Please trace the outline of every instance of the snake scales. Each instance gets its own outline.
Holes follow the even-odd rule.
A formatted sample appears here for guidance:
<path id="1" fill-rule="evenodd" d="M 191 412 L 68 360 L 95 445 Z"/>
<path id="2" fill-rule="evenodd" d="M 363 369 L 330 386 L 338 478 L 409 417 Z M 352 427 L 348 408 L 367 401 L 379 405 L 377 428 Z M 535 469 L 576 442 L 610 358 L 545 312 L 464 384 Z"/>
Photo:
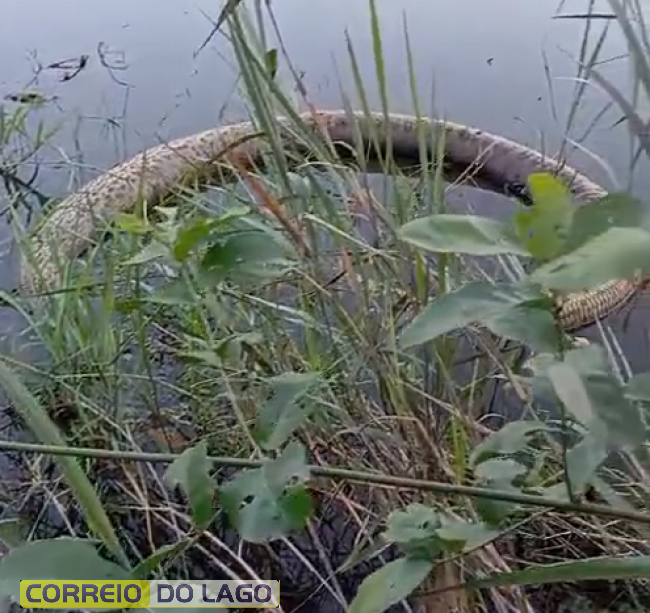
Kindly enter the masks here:
<path id="1" fill-rule="evenodd" d="M 231 155 L 259 165 L 268 145 L 252 123 L 244 122 L 212 129 L 153 147 L 112 168 L 60 202 L 31 237 L 29 260 L 24 255 L 21 264 L 21 287 L 29 291 L 52 289 L 60 280 L 60 264 L 80 256 L 91 244 L 96 230 L 121 212 L 131 211 L 139 197 L 150 203 L 172 191 L 188 170 L 197 170 L 210 176 L 223 158 Z M 446 121 L 393 114 L 334 111 L 316 111 L 300 115 L 305 127 L 329 142 L 342 144 L 354 148 L 360 141 L 364 146 L 374 142 L 382 151 L 390 141 L 395 157 L 420 160 L 418 129 L 425 131 L 431 144 L 444 131 L 444 158 L 456 166 L 466 168 L 480 161 L 481 172 L 496 186 L 523 185 L 531 173 L 543 170 L 555 172 L 559 178 L 568 184 L 577 203 L 588 203 L 606 196 L 605 190 L 574 169 L 516 142 L 473 128 Z M 614 280 L 592 290 L 565 296 L 558 305 L 558 323 L 567 331 L 578 329 L 606 315 L 624 304 L 637 291 L 638 283 L 632 280 Z M 304 143 L 292 130 L 293 120 L 278 117 L 275 124 L 287 148 L 304 149 Z"/>

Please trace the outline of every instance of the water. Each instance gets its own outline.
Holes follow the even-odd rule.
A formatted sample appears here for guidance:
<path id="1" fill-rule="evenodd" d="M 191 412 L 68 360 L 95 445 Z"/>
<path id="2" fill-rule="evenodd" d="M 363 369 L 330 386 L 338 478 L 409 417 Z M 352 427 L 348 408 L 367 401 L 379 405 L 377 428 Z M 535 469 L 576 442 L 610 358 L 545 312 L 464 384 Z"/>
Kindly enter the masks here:
<path id="1" fill-rule="evenodd" d="M 101 2 L 73 0 L 0 0 L 0 97 L 22 89 L 26 85 L 58 99 L 38 113 L 47 122 L 67 121 L 55 141 L 42 155 L 46 163 L 39 176 L 39 187 L 51 196 L 69 192 L 69 164 L 60 151 L 74 156 L 75 147 L 83 152 L 83 158 L 75 159 L 82 179 L 156 142 L 208 128 L 222 121 L 244 119 L 244 110 L 233 94 L 235 75 L 227 42 L 217 35 L 198 56 L 197 50 L 212 28 L 206 14 L 215 19 L 222 3 L 153 0 Z M 552 151 L 558 148 L 575 85 L 576 63 L 585 22 L 574 20 L 552 20 L 558 1 L 479 0 L 378 0 L 392 110 L 409 113 L 412 109 L 403 25 L 407 23 L 424 108 L 431 112 Z M 340 107 L 339 77 L 348 93 L 353 91 L 345 42 L 346 31 L 353 42 L 372 102 L 378 107 L 367 2 L 334 0 L 284 0 L 273 5 L 289 55 L 302 73 L 312 103 L 327 108 Z M 609 163 L 621 187 L 628 186 L 629 141 L 625 126 L 612 127 L 621 114 L 610 110 L 582 144 Z M 635 370 L 646 369 L 648 351 L 644 301 L 641 297 L 630 317 L 630 333 L 623 334 L 625 349 Z M 578 139 L 607 101 L 606 94 L 590 87 L 571 135 Z M 47 69 L 34 76 L 34 67 L 84 55 L 90 56 L 88 66 L 70 81 L 59 82 L 60 72 Z M 595 158 L 579 153 L 571 157 L 574 164 L 611 189 L 611 179 Z M 498 216 L 510 213 L 499 198 L 473 191 L 472 206 Z M 628 63 L 623 59 L 601 67 L 618 87 L 628 89 Z M 614 25 L 601 57 L 615 57 L 627 50 Z M 642 165 L 636 173 L 632 191 L 640 195 L 649 194 L 650 176 Z M 12 287 L 17 276 L 11 266 L 0 267 L 0 286 Z M 586 0 L 564 9 L 579 12 L 587 8 Z M 612 322 L 617 331 L 624 330 L 622 316 Z M 546 78 L 545 61 L 549 66 L 553 97 Z M 0 239 L 8 236 L 7 228 L 0 228 Z M 594 30 L 599 31 L 605 23 L 595 21 Z M 607 12 L 605 1 L 597 9 Z"/>
<path id="2" fill-rule="evenodd" d="M 219 34 L 197 53 L 222 5 L 205 1 L 162 3 L 146 0 L 142 2 L 89 3 L 78 0 L 60 0 L 55 4 L 41 0 L 0 0 L 0 56 L 4 59 L 0 76 L 0 96 L 19 91 L 28 84 L 56 100 L 37 114 L 51 125 L 66 121 L 53 145 L 43 155 L 39 185 L 47 194 L 60 195 L 71 190 L 70 161 L 77 161 L 76 182 L 156 142 L 246 117 L 234 91 L 235 73 L 227 41 Z M 471 124 L 553 152 L 557 151 L 574 91 L 577 62 L 585 21 L 552 19 L 557 10 L 556 0 L 523 4 L 514 0 L 497 0 L 486 4 L 470 0 L 439 1 L 423 0 L 378 0 L 392 111 L 411 112 L 404 29 L 408 28 L 423 108 L 437 115 Z M 345 44 L 346 32 L 354 46 L 372 103 L 379 107 L 374 68 L 367 2 L 284 0 L 273 6 L 288 53 L 303 76 L 310 99 L 318 106 L 335 109 L 341 102 L 339 80 L 348 94 L 354 91 Z M 583 143 L 593 154 L 607 161 L 622 188 L 629 186 L 629 141 L 626 126 L 611 127 L 621 115 L 613 109 L 604 115 Z M 570 135 L 578 140 L 609 99 L 600 90 L 590 86 Z M 634 338 L 627 342 L 631 362 L 643 362 L 646 352 L 642 299 L 633 312 Z M 62 72 L 35 68 L 86 54 L 90 59 L 87 67 L 71 80 L 61 83 Z M 577 152 L 571 162 L 605 185 L 615 187 L 607 173 L 593 157 Z M 622 59 L 602 65 L 602 71 L 619 87 L 629 92 L 628 60 Z M 473 192 L 472 206 L 494 215 L 510 214 L 500 198 Z M 627 52 L 623 39 L 613 24 L 600 58 L 615 58 Z M 635 194 L 648 194 L 650 176 L 640 166 L 632 186 Z M 16 281 L 15 266 L 5 266 L 0 274 L 0 284 L 11 287 Z M 587 1 L 563 9 L 576 12 L 586 9 Z M 593 41 L 607 22 L 595 21 Z M 607 1 L 602 0 L 596 10 L 608 12 Z M 0 239 L 7 237 L 7 228 L 0 228 Z"/>

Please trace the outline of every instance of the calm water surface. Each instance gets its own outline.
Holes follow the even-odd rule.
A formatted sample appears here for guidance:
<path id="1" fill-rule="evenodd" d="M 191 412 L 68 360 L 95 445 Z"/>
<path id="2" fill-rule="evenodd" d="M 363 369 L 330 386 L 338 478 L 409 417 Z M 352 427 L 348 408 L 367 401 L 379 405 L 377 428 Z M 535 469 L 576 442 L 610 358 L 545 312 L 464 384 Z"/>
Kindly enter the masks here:
<path id="1" fill-rule="evenodd" d="M 34 79 L 34 67 L 84 55 L 91 57 L 87 68 L 70 81 L 62 83 L 58 71 L 43 70 L 31 86 L 58 100 L 38 113 L 47 123 L 65 122 L 57 138 L 43 154 L 39 187 L 49 195 L 61 195 L 70 191 L 70 156 L 76 161 L 80 174 L 86 178 L 148 145 L 213 126 L 223 119 L 236 120 L 246 116 L 233 93 L 235 74 L 227 42 L 217 36 L 199 55 L 195 53 L 212 28 L 207 15 L 215 19 L 222 2 L 178 0 L 167 2 L 156 0 L 96 2 L 77 0 L 0 0 L 0 97 L 22 89 Z M 576 63 L 584 22 L 552 19 L 558 0 L 491 0 L 378 0 L 393 111 L 411 112 L 403 24 L 407 23 L 424 107 L 453 120 L 474 125 L 553 152 L 558 147 L 575 85 Z M 283 0 L 272 3 L 289 53 L 304 77 L 312 102 L 331 109 L 340 106 L 339 77 L 351 93 L 352 89 L 345 43 L 346 31 L 353 43 L 373 101 L 377 105 L 367 3 L 361 0 Z M 629 144 L 625 126 L 611 127 L 620 116 L 615 112 L 606 113 L 583 144 L 609 163 L 622 187 L 628 183 Z M 633 331 L 625 334 L 626 350 L 635 370 L 648 370 L 644 299 L 640 300 L 629 323 Z M 578 125 L 570 134 L 578 139 L 608 100 L 601 92 L 591 89 L 580 110 Z M 613 184 L 594 158 L 578 153 L 572 162 L 611 188 Z M 609 62 L 602 70 L 620 87 L 628 88 L 629 70 L 625 60 Z M 476 193 L 472 204 L 493 214 L 508 214 L 499 198 Z M 627 49 L 613 26 L 601 57 L 616 57 Z M 644 196 L 650 192 L 650 176 L 643 167 L 637 173 L 633 191 Z M 6 263 L 0 267 L 0 286 L 12 287 L 16 280 L 15 270 Z M 11 313 L 0 314 L 0 329 L 11 327 Z M 571 11 L 585 10 L 587 1 L 566 3 Z M 618 316 L 614 327 L 620 331 L 625 322 Z M 8 235 L 7 229 L 0 226 L 0 239 Z M 595 30 L 600 31 L 604 22 L 595 22 Z M 605 1 L 598 9 L 607 11 Z"/>
<path id="2" fill-rule="evenodd" d="M 214 19 L 223 5 L 202 0 L 85 2 L 81 0 L 0 0 L 0 97 L 20 90 L 36 78 L 32 86 L 57 100 L 38 113 L 43 120 L 64 125 L 55 142 L 44 152 L 40 186 L 49 195 L 60 195 L 70 190 L 70 156 L 75 160 L 82 179 L 159 140 L 191 133 L 222 122 L 246 117 L 234 91 L 235 71 L 227 42 L 218 35 L 197 55 L 197 50 L 212 28 L 208 16 Z M 565 129 L 566 117 L 575 86 L 576 62 L 584 29 L 583 20 L 553 20 L 558 0 L 523 3 L 516 0 L 497 0 L 487 3 L 471 0 L 378 0 L 393 111 L 411 112 L 404 30 L 406 24 L 414 54 L 423 107 L 438 115 L 492 131 L 555 152 Z M 340 107 L 339 79 L 348 92 L 353 92 L 345 43 L 346 32 L 356 49 L 372 100 L 378 107 L 367 2 L 336 0 L 285 0 L 272 4 L 289 54 L 304 77 L 311 100 L 323 107 Z M 628 186 L 629 140 L 625 126 L 612 127 L 620 115 L 612 110 L 604 115 L 583 144 L 610 164 L 621 186 Z M 570 136 L 578 140 L 607 101 L 606 95 L 591 86 Z M 62 73 L 47 69 L 34 77 L 35 67 L 85 54 L 91 57 L 87 68 L 67 83 L 58 81 Z M 643 361 L 646 350 L 642 300 L 632 317 L 636 332 L 629 348 L 634 362 Z M 573 163 L 611 188 L 613 182 L 593 157 L 579 152 L 572 157 Z M 629 90 L 629 67 L 625 59 L 608 62 L 602 69 L 619 87 Z M 627 51 L 616 25 L 612 25 L 601 58 L 613 58 Z M 475 207 L 496 214 L 508 214 L 498 198 L 476 194 Z M 636 173 L 633 190 L 642 196 L 649 193 L 650 177 L 643 166 Z M 0 283 L 11 287 L 16 277 L 11 266 L 3 266 Z M 566 3 L 565 11 L 579 12 L 587 8 L 587 1 Z M 593 23 L 595 35 L 605 26 L 603 21 Z M 605 0 L 597 10 L 608 11 Z"/>

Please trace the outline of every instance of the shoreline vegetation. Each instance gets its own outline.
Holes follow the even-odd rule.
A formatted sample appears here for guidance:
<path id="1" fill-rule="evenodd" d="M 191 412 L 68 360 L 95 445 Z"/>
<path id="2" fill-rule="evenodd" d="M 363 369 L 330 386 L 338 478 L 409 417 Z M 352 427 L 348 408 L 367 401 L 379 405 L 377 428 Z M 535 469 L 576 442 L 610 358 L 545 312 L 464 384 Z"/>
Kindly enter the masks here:
<path id="1" fill-rule="evenodd" d="M 555 297 L 618 278 L 632 278 L 650 268 L 650 212 L 646 203 L 625 192 L 612 193 L 576 213 L 565 185 L 549 173 L 529 176 L 530 204 L 513 203 L 511 220 L 497 221 L 448 209 L 447 194 L 472 178 L 445 181 L 440 155 L 406 167 L 387 156 L 370 164 L 360 151 L 353 166 L 310 140 L 315 155 L 290 172 L 272 118 L 313 108 L 275 30 L 278 45 L 270 48 L 266 28 L 279 26 L 254 3 L 228 0 L 214 27 L 228 36 L 238 69 L 241 98 L 271 146 L 263 175 L 236 168 L 230 183 L 199 187 L 199 177 L 190 177 L 170 199 L 121 214 L 90 253 L 69 267 L 63 289 L 38 298 L 7 292 L 1 298 L 22 318 L 21 350 L 0 356 L 0 384 L 5 400 L 0 448 L 0 607 L 18 601 L 20 579 L 236 579 L 280 579 L 282 610 L 356 613 L 493 611 L 627 613 L 650 610 L 650 531 L 647 412 L 650 401 L 650 372 L 633 373 L 618 340 L 603 321 L 588 343 L 557 328 Z M 650 156 L 646 120 L 638 113 L 641 97 L 650 97 L 650 47 L 641 8 L 635 0 L 609 0 L 610 11 L 563 16 L 586 23 L 574 102 L 568 111 L 567 134 L 588 81 L 603 89 L 625 117 L 638 156 Z M 52 204 L 24 170 L 54 133 L 41 125 L 32 138 L 29 108 L 47 101 L 17 97 L 0 115 L 0 178 L 4 183 L 3 205 L 20 228 L 25 225 L 25 202 L 38 220 Z M 601 38 L 591 41 L 591 21 L 607 19 L 626 36 L 636 85 L 631 99 L 618 90 L 599 72 Z M 380 111 L 390 112 L 377 2 L 368 0 Z M 356 91 L 342 93 L 345 109 L 369 112 L 370 85 L 362 78 L 352 40 L 348 49 Z M 410 48 L 408 53 L 414 114 L 422 115 Z M 59 66 L 73 77 L 83 66 Z"/>

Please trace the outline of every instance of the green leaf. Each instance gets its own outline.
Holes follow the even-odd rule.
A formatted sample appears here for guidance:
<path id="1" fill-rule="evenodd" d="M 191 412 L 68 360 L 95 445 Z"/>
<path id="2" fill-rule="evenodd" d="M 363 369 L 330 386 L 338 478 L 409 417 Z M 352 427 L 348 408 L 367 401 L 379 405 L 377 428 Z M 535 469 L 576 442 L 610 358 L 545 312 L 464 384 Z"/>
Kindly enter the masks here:
<path id="1" fill-rule="evenodd" d="M 625 386 L 625 394 L 627 398 L 633 401 L 650 402 L 650 372 L 636 374 L 628 380 Z"/>
<path id="2" fill-rule="evenodd" d="M 433 562 L 420 559 L 401 558 L 385 565 L 368 576 L 362 583 L 349 608 L 349 613 L 382 613 L 395 604 L 406 598 L 426 579 L 433 567 Z"/>
<path id="3" fill-rule="evenodd" d="M 533 201 L 533 205 L 515 214 L 514 219 L 517 233 L 531 255 L 539 261 L 546 261 L 552 259 L 561 251 L 569 229 L 575 208 L 572 202 L 569 191 L 561 181 L 549 173 L 534 173 L 529 176 L 528 180 Z"/>
<path id="4" fill-rule="evenodd" d="M 496 573 L 480 579 L 471 579 L 465 584 L 467 588 L 480 589 L 505 586 L 524 585 L 542 585 L 552 583 L 561 583 L 594 580 L 604 580 L 611 581 L 638 578 L 646 579 L 650 574 L 650 556 L 635 556 L 633 557 L 602 557 L 531 567 L 524 570 L 502 573 Z"/>
<path id="5" fill-rule="evenodd" d="M 142 301 L 150 303 L 179 306 L 184 305 L 195 305 L 197 300 L 196 293 L 185 278 L 176 278 L 168 281 L 161 287 L 148 296 L 143 296 Z"/>
<path id="6" fill-rule="evenodd" d="M 614 279 L 633 278 L 638 271 L 643 274 L 650 270 L 650 232 L 639 228 L 620 228 L 614 227 L 583 244 L 575 250 L 541 266 L 531 274 L 530 280 L 549 289 L 569 292 L 590 289 Z"/>
<path id="7" fill-rule="evenodd" d="M 286 258 L 284 250 L 267 232 L 249 231 L 235 233 L 223 238 L 208 249 L 201 263 L 202 274 L 213 281 L 222 280 L 234 275 L 242 275 L 265 278 L 283 274 L 294 266 L 294 262 Z"/>
<path id="8" fill-rule="evenodd" d="M 124 262 L 125 266 L 141 265 L 152 261 L 158 259 L 169 256 L 169 250 L 167 246 L 162 243 L 156 241 L 152 241 L 146 245 L 135 255 Z"/>
<path id="9" fill-rule="evenodd" d="M 610 449 L 641 445 L 646 439 L 646 428 L 639 408 L 626 399 L 624 385 L 616 376 L 603 348 L 596 344 L 567 351 L 564 361 L 557 361 L 550 366 L 547 373 L 555 392 L 568 411 L 575 415 L 594 435 L 603 437 Z"/>
<path id="10" fill-rule="evenodd" d="M 312 512 L 312 500 L 304 485 L 310 476 L 304 447 L 296 442 L 291 442 L 277 459 L 267 461 L 261 468 L 245 470 L 233 480 L 220 487 L 221 500 L 231 521 L 243 539 L 253 542 L 264 542 L 287 535 L 290 531 L 304 528 Z"/>
<path id="11" fill-rule="evenodd" d="M 518 478 L 526 475 L 527 469 L 524 465 L 510 458 L 492 458 L 479 463 L 475 468 L 475 474 L 477 481 L 482 487 L 502 491 L 518 492 L 521 488 L 513 482 Z M 513 512 L 518 508 L 517 504 L 497 499 L 478 499 L 474 503 L 476 509 L 482 519 L 490 526 L 497 526 Z"/>
<path id="12" fill-rule="evenodd" d="M 471 215 L 438 214 L 411 221 L 402 226 L 399 232 L 400 237 L 407 242 L 425 250 L 437 253 L 458 253 L 482 256 L 502 254 L 513 254 L 525 256 L 529 255 L 526 249 L 514 234 L 509 224 L 491 219 Z"/>
<path id="13" fill-rule="evenodd" d="M 286 373 L 271 379 L 273 396 L 263 406 L 260 410 L 255 431 L 255 438 L 262 448 L 269 450 L 279 449 L 295 430 L 306 422 L 313 410 L 313 406 L 305 406 L 301 402 L 304 396 L 320 377 L 319 373 Z"/>
<path id="14" fill-rule="evenodd" d="M 395 510 L 390 513 L 387 519 L 387 528 L 383 535 L 386 540 L 403 545 L 414 540 L 433 537 L 436 529 L 441 525 L 440 514 L 436 509 L 426 506 L 420 503 L 412 503 L 403 510 Z"/>
<path id="15" fill-rule="evenodd" d="M 442 526 L 441 515 L 437 510 L 415 502 L 403 510 L 392 511 L 387 520 L 387 529 L 383 535 L 385 540 L 399 544 L 404 551 L 411 557 L 418 557 L 431 560 L 436 559 L 442 551 L 442 544 L 437 535 L 437 529 Z"/>
<path id="16" fill-rule="evenodd" d="M 477 465 L 475 469 L 476 476 L 484 480 L 504 484 L 511 484 L 516 478 L 526 474 L 527 468 L 520 463 L 510 458 L 492 458 Z"/>
<path id="17" fill-rule="evenodd" d="M 203 245 L 218 230 L 223 230 L 233 223 L 232 222 L 250 213 L 250 207 L 246 206 L 234 206 L 217 218 L 203 219 L 197 220 L 182 227 L 178 230 L 172 251 L 175 258 L 179 261 L 183 261 L 187 259 L 194 249 Z"/>
<path id="18" fill-rule="evenodd" d="M 566 452 L 565 457 L 565 466 L 566 478 L 570 487 L 570 492 L 567 483 L 561 483 L 548 488 L 544 491 L 544 495 L 554 499 L 569 500 L 571 493 L 574 498 L 583 494 L 589 486 L 596 483 L 595 477 L 599 468 L 607 458 L 609 454 L 605 440 L 599 436 L 594 436 L 589 433 L 585 438 Z"/>
<path id="19" fill-rule="evenodd" d="M 150 233 L 153 229 L 153 227 L 148 220 L 137 214 L 131 213 L 118 213 L 115 218 L 114 222 L 116 227 L 120 230 L 132 234 L 144 235 Z"/>
<path id="20" fill-rule="evenodd" d="M 445 518 L 442 525 L 437 531 L 437 536 L 447 544 L 447 551 L 465 552 L 472 551 L 484 546 L 493 541 L 500 536 L 500 531 L 492 529 L 481 523 L 470 522 L 459 518 L 455 518 L 449 519 Z"/>
<path id="21" fill-rule="evenodd" d="M 514 332 L 521 329 L 520 325 L 508 324 L 504 321 L 509 317 L 525 316 L 528 312 L 514 309 L 514 307 L 529 306 L 548 303 L 548 297 L 539 290 L 532 287 L 524 287 L 518 284 L 503 283 L 471 282 L 452 292 L 434 298 L 403 332 L 400 342 L 403 349 L 422 344 L 454 330 L 473 324 L 487 323 L 492 320 L 496 321 L 497 327 Z"/>
<path id="22" fill-rule="evenodd" d="M 210 523 L 214 512 L 212 502 L 214 490 L 214 484 L 210 475 L 211 465 L 209 460 L 206 440 L 201 442 L 196 445 L 184 451 L 168 468 L 165 474 L 165 479 L 170 487 L 180 486 L 188 498 L 192 511 L 194 525 L 200 530 L 206 529 Z"/>
<path id="23" fill-rule="evenodd" d="M 265 59 L 265 64 L 271 78 L 275 78 L 278 68 L 278 59 L 277 49 L 271 49 L 265 54 L 264 61 Z"/>
<path id="24" fill-rule="evenodd" d="M 190 539 L 186 538 L 173 543 L 161 546 L 131 570 L 131 577 L 144 580 L 164 562 L 169 559 L 173 559 L 182 553 L 188 546 Z"/>
<path id="25" fill-rule="evenodd" d="M 484 487 L 497 490 L 518 492 L 520 488 L 512 483 L 519 477 L 524 477 L 528 469 L 522 464 L 511 458 L 505 457 L 526 451 L 531 452 L 530 444 L 533 437 L 548 428 L 541 422 L 521 420 L 507 424 L 484 440 L 476 447 L 470 456 L 470 462 L 473 467 L 478 482 Z M 474 503 L 475 508 L 482 520 L 490 526 L 497 526 L 519 507 L 515 504 L 495 499 L 477 499 Z"/>
<path id="26" fill-rule="evenodd" d="M 507 518 L 519 508 L 517 504 L 501 500 L 497 498 L 492 499 L 488 498 L 483 498 L 474 500 L 474 507 L 479 517 L 488 526 L 498 529 Z M 509 485 L 505 487 L 490 481 L 481 483 L 481 487 L 502 491 L 510 491 L 514 493 L 519 492 L 519 489 Z"/>
<path id="27" fill-rule="evenodd" d="M 650 231 L 650 206 L 626 193 L 612 193 L 596 202 L 591 203 L 587 206 L 580 206 L 575 208 L 572 222 L 563 251 L 567 253 L 574 250 L 591 239 L 603 233 L 612 227 L 620 227 L 639 228 Z"/>
<path id="28" fill-rule="evenodd" d="M 485 320 L 484 325 L 494 333 L 501 337 L 522 342 L 533 350 L 539 352 L 550 352 L 557 351 L 561 344 L 562 340 L 555 318 L 551 309 L 552 302 L 549 297 L 547 308 L 542 304 L 516 306 L 505 310 L 501 313 Z"/>
<path id="29" fill-rule="evenodd" d="M 533 436 L 548 429 L 543 423 L 535 421 L 527 421 L 521 420 L 508 423 L 485 439 L 475 447 L 470 456 L 470 462 L 474 466 L 500 455 L 511 455 L 529 448 L 530 442 Z"/>
<path id="30" fill-rule="evenodd" d="M 10 550 L 0 561 L 0 596 L 8 596 L 18 603 L 20 596 L 20 580 L 129 580 L 129 571 L 99 556 L 92 541 L 66 537 L 34 541 Z"/>
<path id="31" fill-rule="evenodd" d="M 456 553 L 473 550 L 491 541 L 500 534 L 496 531 L 492 530 L 481 524 L 471 522 L 455 517 L 448 516 L 434 509 L 418 503 L 413 503 L 403 510 L 392 512 L 387 521 L 387 529 L 383 536 L 386 541 L 399 544 L 409 558 L 420 558 L 432 561 L 439 557 L 441 553 Z"/>
<path id="32" fill-rule="evenodd" d="M 172 253 L 176 260 L 183 261 L 187 259 L 194 249 L 198 247 L 209 238 L 215 225 L 215 220 L 207 219 L 202 219 L 181 228 L 178 232 L 172 248 Z"/>

